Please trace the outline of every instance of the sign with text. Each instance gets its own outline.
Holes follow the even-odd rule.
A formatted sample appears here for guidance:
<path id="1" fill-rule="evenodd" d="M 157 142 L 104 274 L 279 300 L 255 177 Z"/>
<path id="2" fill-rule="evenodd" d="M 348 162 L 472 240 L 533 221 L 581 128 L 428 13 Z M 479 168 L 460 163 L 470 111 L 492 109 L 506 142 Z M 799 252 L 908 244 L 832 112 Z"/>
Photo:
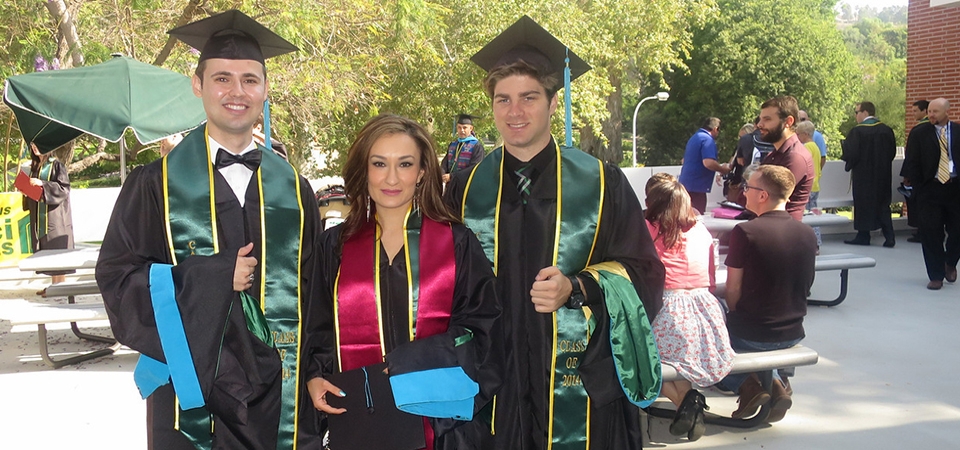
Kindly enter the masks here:
<path id="1" fill-rule="evenodd" d="M 0 266 L 7 267 L 16 265 L 23 258 L 32 254 L 30 239 L 29 225 L 30 221 L 28 212 L 23 210 L 22 205 L 23 194 L 19 193 L 0 193 Z"/>

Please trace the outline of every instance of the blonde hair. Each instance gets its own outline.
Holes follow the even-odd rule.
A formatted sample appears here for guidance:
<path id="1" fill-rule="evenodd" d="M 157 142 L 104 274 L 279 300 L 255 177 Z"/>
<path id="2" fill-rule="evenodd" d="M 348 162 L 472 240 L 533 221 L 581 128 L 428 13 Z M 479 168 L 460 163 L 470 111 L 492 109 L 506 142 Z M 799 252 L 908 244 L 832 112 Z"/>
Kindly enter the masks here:
<path id="1" fill-rule="evenodd" d="M 753 175 L 756 175 L 756 183 L 760 185 L 770 196 L 779 201 L 784 201 L 788 199 L 792 193 L 796 184 L 796 180 L 792 172 L 785 167 L 771 164 L 758 166 L 754 171 L 750 179 L 753 180 Z"/>

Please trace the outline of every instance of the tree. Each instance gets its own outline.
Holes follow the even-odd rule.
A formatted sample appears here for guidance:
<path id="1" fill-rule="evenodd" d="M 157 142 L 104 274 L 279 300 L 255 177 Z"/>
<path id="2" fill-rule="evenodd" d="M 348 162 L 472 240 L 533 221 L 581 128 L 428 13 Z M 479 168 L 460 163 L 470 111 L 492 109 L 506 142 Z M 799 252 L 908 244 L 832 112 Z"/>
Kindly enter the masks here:
<path id="1" fill-rule="evenodd" d="M 827 137 L 830 151 L 839 154 L 840 124 L 847 114 L 851 100 L 860 89 L 861 82 L 858 73 L 834 23 L 832 4 L 815 0 L 800 0 L 787 6 L 775 0 L 720 0 L 717 11 L 694 35 L 692 49 L 683 66 L 676 66 L 664 75 L 662 82 L 670 87 L 671 97 L 654 115 L 653 109 L 641 112 L 638 129 L 643 131 L 642 148 L 638 149 L 639 159 L 651 165 L 679 164 L 686 140 L 697 128 L 700 117 L 718 116 L 723 123 L 719 144 L 722 160 L 733 154 L 739 126 L 755 118 L 763 101 L 776 95 L 793 95 Z M 658 84 L 659 74 L 651 76 L 650 86 Z"/>

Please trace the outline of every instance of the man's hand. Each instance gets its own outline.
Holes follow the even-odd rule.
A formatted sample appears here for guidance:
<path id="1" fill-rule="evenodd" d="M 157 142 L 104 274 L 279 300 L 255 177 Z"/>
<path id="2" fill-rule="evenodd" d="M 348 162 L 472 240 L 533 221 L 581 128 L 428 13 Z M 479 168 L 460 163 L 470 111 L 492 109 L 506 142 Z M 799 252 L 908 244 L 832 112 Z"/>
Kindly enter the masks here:
<path id="1" fill-rule="evenodd" d="M 323 378 L 317 377 L 308 381 L 307 385 L 309 394 L 315 408 L 328 414 L 338 415 L 346 412 L 346 408 L 334 408 L 327 403 L 325 397 L 328 392 L 338 397 L 344 397 L 347 395 L 336 386 Z"/>
<path id="2" fill-rule="evenodd" d="M 903 177 L 902 182 L 905 186 L 911 186 L 910 180 L 906 177 Z"/>
<path id="3" fill-rule="evenodd" d="M 447 183 L 449 182 L 451 177 L 450 174 L 442 174 L 442 181 L 443 183 Z"/>
<path id="4" fill-rule="evenodd" d="M 35 186 L 43 186 L 43 181 L 38 178 L 30 178 L 29 181 L 30 181 L 30 185 Z"/>
<path id="5" fill-rule="evenodd" d="M 530 292 L 531 298 L 537 312 L 542 313 L 551 313 L 557 310 L 565 304 L 569 298 L 572 292 L 572 285 L 569 279 L 555 266 L 551 266 L 541 269 L 538 273 L 533 284 Z"/>
<path id="6" fill-rule="evenodd" d="M 250 288 L 253 283 L 255 270 L 257 265 L 257 261 L 255 257 L 247 256 L 253 249 L 253 243 L 249 243 L 240 249 L 239 248 L 233 281 L 233 287 L 234 291 L 240 292 Z"/>

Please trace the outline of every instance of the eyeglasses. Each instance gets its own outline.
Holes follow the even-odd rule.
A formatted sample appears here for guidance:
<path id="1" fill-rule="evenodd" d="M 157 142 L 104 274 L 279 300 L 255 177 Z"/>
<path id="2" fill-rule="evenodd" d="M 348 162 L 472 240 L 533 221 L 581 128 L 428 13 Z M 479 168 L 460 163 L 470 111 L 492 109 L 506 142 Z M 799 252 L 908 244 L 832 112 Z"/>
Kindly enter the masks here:
<path id="1" fill-rule="evenodd" d="M 808 118 L 800 118 L 799 120 L 800 122 L 804 122 L 808 120 Z"/>
<path id="2" fill-rule="evenodd" d="M 765 189 L 759 187 L 753 186 L 751 186 L 745 182 L 741 184 L 743 185 L 742 186 L 745 191 L 747 190 L 754 189 L 760 191 L 766 192 Z"/>

